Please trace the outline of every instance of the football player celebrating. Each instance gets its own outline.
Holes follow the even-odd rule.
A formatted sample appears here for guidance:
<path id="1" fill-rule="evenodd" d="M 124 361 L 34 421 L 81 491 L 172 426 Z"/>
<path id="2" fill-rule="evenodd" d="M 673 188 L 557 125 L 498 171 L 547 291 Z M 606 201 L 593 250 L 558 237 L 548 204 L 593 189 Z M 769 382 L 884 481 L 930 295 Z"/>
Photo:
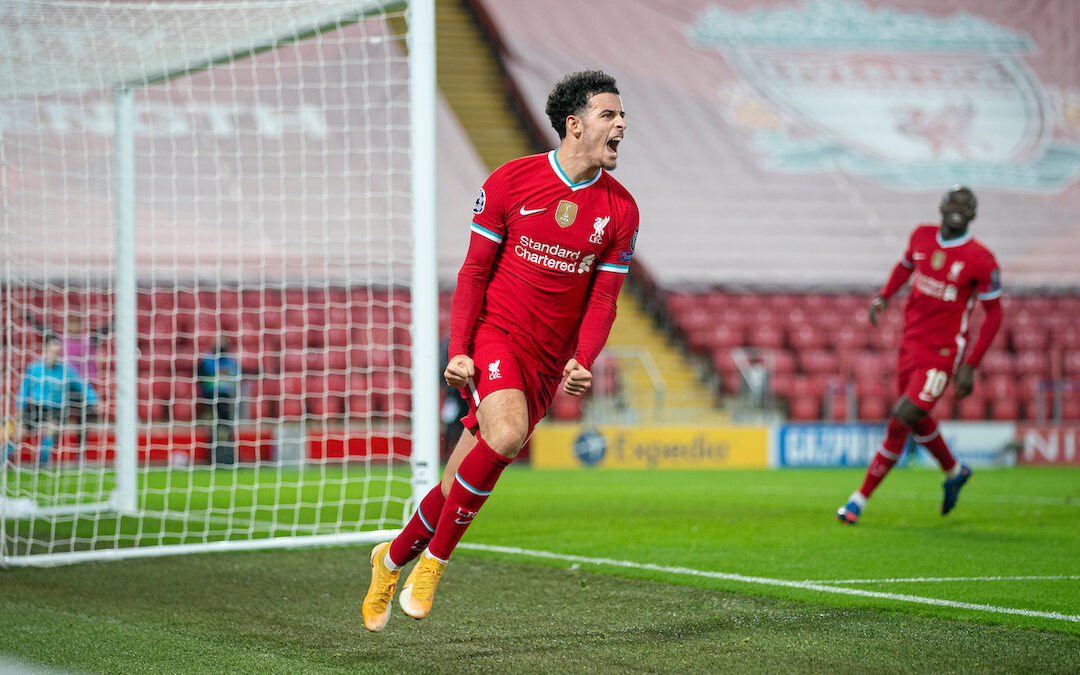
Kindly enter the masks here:
<path id="1" fill-rule="evenodd" d="M 945 194 L 940 203 L 941 225 L 920 225 L 912 232 L 907 250 L 870 306 L 870 322 L 876 327 L 878 314 L 887 307 L 889 299 L 913 276 L 912 288 L 905 309 L 905 325 L 898 360 L 896 385 L 899 396 L 887 425 L 886 437 L 870 464 L 862 485 L 835 514 L 842 524 L 856 524 L 869 498 L 902 454 L 909 433 L 933 455 L 945 473 L 942 516 L 954 508 L 960 491 L 972 474 L 970 468 L 957 462 L 941 435 L 936 420 L 930 413 L 952 378 L 957 400 L 972 393 L 975 370 L 1002 323 L 1001 290 L 998 265 L 992 253 L 967 231 L 976 214 L 977 202 L 972 190 L 958 185 Z M 982 303 L 986 314 L 974 347 L 967 353 L 969 315 L 977 297 Z"/>
<path id="2" fill-rule="evenodd" d="M 372 579 L 362 607 L 366 629 L 379 632 L 385 625 L 401 567 L 420 557 L 403 586 L 398 603 L 408 616 L 422 620 L 431 610 L 435 590 L 452 552 L 499 479 L 546 412 L 563 377 L 567 394 L 581 397 L 592 385 L 591 365 L 605 343 L 616 315 L 616 299 L 629 268 L 638 226 L 638 210 L 632 196 L 607 173 L 615 168 L 627 122 L 615 80 L 600 71 L 582 71 L 565 76 L 550 92 L 545 110 L 561 140 L 558 149 L 508 162 L 489 175 L 474 204 L 470 246 L 453 296 L 448 364 L 443 375 L 448 385 L 460 387 L 471 408 L 462 421 L 466 427 L 446 466 L 442 481 L 424 497 L 414 515 L 394 541 L 376 545 L 371 554 Z"/>

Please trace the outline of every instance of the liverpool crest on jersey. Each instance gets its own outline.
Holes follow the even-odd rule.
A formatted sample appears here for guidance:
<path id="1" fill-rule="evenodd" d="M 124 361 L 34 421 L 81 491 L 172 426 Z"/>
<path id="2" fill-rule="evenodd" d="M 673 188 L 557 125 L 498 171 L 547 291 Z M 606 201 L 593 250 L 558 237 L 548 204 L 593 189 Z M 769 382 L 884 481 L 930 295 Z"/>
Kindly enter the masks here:
<path id="1" fill-rule="evenodd" d="M 930 262 L 932 269 L 936 271 L 942 269 L 946 260 L 946 253 L 939 249 L 932 254 Z"/>
<path id="2" fill-rule="evenodd" d="M 562 228 L 570 227 L 576 219 L 578 207 L 575 203 L 564 200 L 560 200 L 555 213 L 555 219 L 558 225 Z"/>
<path id="3" fill-rule="evenodd" d="M 610 220 L 610 216 L 606 217 L 597 217 L 594 222 L 593 226 L 594 232 L 589 239 L 590 242 L 596 244 L 603 244 L 604 230 Z"/>

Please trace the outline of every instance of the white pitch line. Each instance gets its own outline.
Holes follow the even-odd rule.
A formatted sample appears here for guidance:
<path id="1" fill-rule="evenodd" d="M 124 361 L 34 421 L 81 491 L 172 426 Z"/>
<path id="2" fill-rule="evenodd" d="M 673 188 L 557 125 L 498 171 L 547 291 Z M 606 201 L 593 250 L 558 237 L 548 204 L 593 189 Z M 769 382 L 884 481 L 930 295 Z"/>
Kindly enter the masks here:
<path id="1" fill-rule="evenodd" d="M 1056 506 L 1080 506 L 1080 500 L 1074 496 L 1046 497 L 1031 495 L 988 494 L 971 494 L 964 492 L 964 500 L 985 503 L 1018 504 Z M 832 498 L 837 496 L 836 490 L 779 486 L 753 486 L 741 488 L 732 488 L 727 492 L 740 492 L 752 494 L 815 496 Z M 932 500 L 941 498 L 941 492 L 890 491 L 888 496 L 909 500 Z"/>
<path id="2" fill-rule="evenodd" d="M 882 583 L 905 583 L 938 582 L 999 581 L 1023 581 L 1046 580 L 1080 580 L 1080 575 L 1054 575 L 1032 576 L 984 576 L 962 577 L 917 577 L 873 579 L 844 579 L 822 580 L 806 580 L 806 583 L 831 584 L 859 584 Z"/>
<path id="3" fill-rule="evenodd" d="M 461 543 L 458 548 L 588 564 L 602 565 L 740 582 L 753 584 L 786 587 L 837 594 L 874 598 L 1003 614 L 1011 614 L 1029 617 L 1053 619 L 1080 623 L 1080 615 L 1071 615 L 1058 612 L 1049 612 L 954 601 L 903 594 L 889 593 L 824 585 L 820 582 L 796 581 L 700 570 L 690 568 L 665 566 L 606 558 L 596 558 L 521 548 L 468 543 Z"/>

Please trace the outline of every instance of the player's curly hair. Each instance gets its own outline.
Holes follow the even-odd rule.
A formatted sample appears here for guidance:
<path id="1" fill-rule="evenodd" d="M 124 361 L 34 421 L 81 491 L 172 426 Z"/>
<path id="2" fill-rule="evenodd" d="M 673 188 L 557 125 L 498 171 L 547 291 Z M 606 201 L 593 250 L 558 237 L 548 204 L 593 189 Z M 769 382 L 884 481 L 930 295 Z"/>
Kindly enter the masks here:
<path id="1" fill-rule="evenodd" d="M 584 114 L 589 99 L 596 94 L 605 93 L 620 95 L 614 78 L 599 70 L 586 70 L 565 75 L 552 89 L 546 102 L 546 112 L 553 127 L 561 140 L 566 136 L 566 118 L 570 115 L 580 116 Z"/>

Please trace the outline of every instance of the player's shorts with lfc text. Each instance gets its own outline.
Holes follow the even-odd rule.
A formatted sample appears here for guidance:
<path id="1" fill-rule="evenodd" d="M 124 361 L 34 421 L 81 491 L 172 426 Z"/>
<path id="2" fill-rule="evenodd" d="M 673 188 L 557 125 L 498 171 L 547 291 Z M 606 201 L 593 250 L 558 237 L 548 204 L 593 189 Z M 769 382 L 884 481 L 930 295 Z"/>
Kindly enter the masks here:
<path id="1" fill-rule="evenodd" d="M 944 393 L 953 375 L 955 360 L 950 356 L 932 354 L 902 347 L 899 355 L 896 384 L 899 395 L 904 395 L 923 411 L 930 412 Z"/>
<path id="2" fill-rule="evenodd" d="M 547 412 L 561 380 L 561 375 L 551 375 L 539 372 L 530 359 L 526 360 L 515 346 L 512 338 L 507 332 L 487 324 L 480 324 L 476 332 L 473 358 L 475 373 L 466 386 L 461 389 L 462 395 L 469 401 L 470 411 L 461 420 L 465 427 L 475 434 L 478 428 L 476 410 L 483 398 L 492 392 L 504 389 L 517 389 L 524 392 L 529 416 L 528 436 Z"/>

